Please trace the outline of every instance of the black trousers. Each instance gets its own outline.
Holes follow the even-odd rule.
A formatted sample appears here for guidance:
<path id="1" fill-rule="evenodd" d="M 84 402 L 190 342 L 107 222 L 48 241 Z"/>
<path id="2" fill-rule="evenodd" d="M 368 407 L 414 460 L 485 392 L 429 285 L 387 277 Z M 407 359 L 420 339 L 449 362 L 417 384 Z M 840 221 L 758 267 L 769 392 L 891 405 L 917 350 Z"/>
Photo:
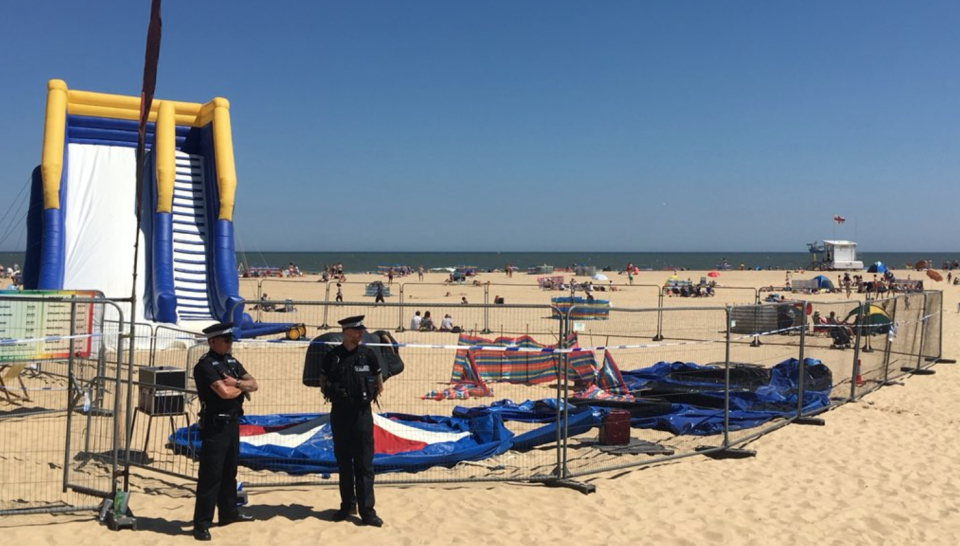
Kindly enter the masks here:
<path id="1" fill-rule="evenodd" d="M 209 528 L 212 524 L 214 509 L 217 507 L 220 521 L 234 519 L 238 516 L 237 497 L 237 483 L 236 479 L 239 450 L 239 421 L 235 419 L 227 420 L 207 419 L 200 433 L 201 443 L 195 510 L 193 522 L 195 527 Z"/>
<path id="2" fill-rule="evenodd" d="M 372 410 L 370 404 L 340 402 L 333 404 L 331 415 L 331 425 L 334 444 L 334 452 L 338 467 L 341 508 L 350 509 L 357 505 L 361 516 L 375 515 L 374 480 L 373 459 L 374 455 L 373 422 Z"/>

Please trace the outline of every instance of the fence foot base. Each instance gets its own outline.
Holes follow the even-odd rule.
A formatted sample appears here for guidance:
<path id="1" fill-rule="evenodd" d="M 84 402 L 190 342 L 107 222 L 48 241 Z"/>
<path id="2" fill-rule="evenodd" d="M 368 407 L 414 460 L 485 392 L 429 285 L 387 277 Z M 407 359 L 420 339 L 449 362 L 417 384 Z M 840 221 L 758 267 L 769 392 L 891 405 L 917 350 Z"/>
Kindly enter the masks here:
<path id="1" fill-rule="evenodd" d="M 912 375 L 933 375 L 937 372 L 932 369 L 926 369 L 909 367 L 902 367 L 901 370 L 903 372 L 909 373 Z"/>
<path id="2" fill-rule="evenodd" d="M 324 324 L 318 327 L 318 330 L 323 330 L 330 329 L 330 327 L 328 324 L 324 323 Z"/>
<path id="3" fill-rule="evenodd" d="M 756 456 L 756 451 L 736 448 L 725 448 L 717 450 L 716 448 L 709 446 L 698 446 L 695 451 L 702 452 L 704 455 L 714 459 L 739 459 L 752 457 Z"/>
<path id="4" fill-rule="evenodd" d="M 871 348 L 873 347 L 865 346 L 862 349 L 861 347 L 861 352 L 869 353 L 874 352 L 874 349 Z"/>
<path id="5" fill-rule="evenodd" d="M 486 328 L 479 331 L 481 332 L 479 333 L 484 334 L 488 334 L 492 333 L 492 331 Z"/>
<path id="6" fill-rule="evenodd" d="M 806 425 L 825 426 L 825 420 L 821 418 L 813 417 L 798 417 L 792 421 L 793 424 Z"/>
<path id="7" fill-rule="evenodd" d="M 760 342 L 759 338 L 754 338 L 750 345 L 752 347 L 758 347 L 762 345 L 761 340 Z"/>
<path id="8" fill-rule="evenodd" d="M 672 449 L 652 442 L 631 438 L 628 444 L 620 445 L 601 445 L 597 439 L 591 444 L 602 452 L 616 455 L 627 454 L 636 454 L 659 455 L 670 456 L 676 452 Z"/>
<path id="9" fill-rule="evenodd" d="M 101 504 L 99 510 L 99 521 L 104 524 L 110 529 L 114 531 L 125 529 L 137 530 L 137 521 L 128 507 L 125 514 L 121 515 L 116 513 L 114 509 L 114 501 L 111 499 L 105 499 Z"/>
<path id="10" fill-rule="evenodd" d="M 881 386 L 905 386 L 904 382 L 898 381 L 890 380 L 886 380 L 881 382 Z"/>
<path id="11" fill-rule="evenodd" d="M 949 359 L 939 358 L 935 360 L 936 363 L 941 364 L 954 364 L 958 361 L 955 359 Z"/>
<path id="12" fill-rule="evenodd" d="M 661 341 L 665 338 L 662 335 L 658 334 L 652 338 L 652 341 Z"/>
<path id="13" fill-rule="evenodd" d="M 125 529 L 137 530 L 137 521 L 135 517 L 131 516 L 114 516 L 112 510 L 108 515 L 106 524 L 110 530 L 117 531 Z"/>
<path id="14" fill-rule="evenodd" d="M 546 487 L 560 487 L 572 489 L 580 492 L 584 494 L 588 494 L 596 492 L 596 487 L 595 485 L 568 479 L 563 479 L 556 478 L 552 479 L 549 479 L 542 482 Z"/>

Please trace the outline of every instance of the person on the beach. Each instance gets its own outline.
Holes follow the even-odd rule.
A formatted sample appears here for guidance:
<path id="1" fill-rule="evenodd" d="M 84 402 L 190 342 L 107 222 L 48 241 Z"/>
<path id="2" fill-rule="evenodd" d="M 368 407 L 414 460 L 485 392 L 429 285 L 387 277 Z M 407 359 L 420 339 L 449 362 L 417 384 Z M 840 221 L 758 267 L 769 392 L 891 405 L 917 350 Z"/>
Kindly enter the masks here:
<path id="1" fill-rule="evenodd" d="M 342 286 L 340 282 L 338 282 L 336 286 L 337 286 L 336 298 L 335 301 L 338 302 L 342 303 L 343 301 L 343 297 Z"/>
<path id="2" fill-rule="evenodd" d="M 346 318 L 338 322 L 343 330 L 343 342 L 325 355 L 321 365 L 320 383 L 324 398 L 331 402 L 330 423 L 339 475 L 340 508 L 332 517 L 333 521 L 340 522 L 359 512 L 362 524 L 381 528 L 383 521 L 374 510 L 374 428 L 371 404 L 383 393 L 384 387 L 379 361 L 372 349 L 361 344 L 365 328 L 362 315 Z"/>
<path id="3" fill-rule="evenodd" d="M 384 288 L 382 284 L 378 282 L 376 288 L 375 303 L 385 303 L 384 296 Z"/>
<path id="4" fill-rule="evenodd" d="M 453 330 L 454 326 L 451 315 L 446 313 L 443 319 L 442 319 L 439 331 L 444 332 L 449 332 Z"/>
<path id="5" fill-rule="evenodd" d="M 239 512 L 237 501 L 237 469 L 239 454 L 239 420 L 243 413 L 243 400 L 259 389 L 257 381 L 230 353 L 234 337 L 232 323 L 218 323 L 203 330 L 211 350 L 200 358 L 193 371 L 197 392 L 201 402 L 200 419 L 200 437 L 201 443 L 195 509 L 193 519 L 193 537 L 204 542 L 211 540 L 209 529 L 212 525 L 215 508 L 219 514 L 219 526 L 240 522 L 253 521 L 253 516 Z"/>
<path id="6" fill-rule="evenodd" d="M 420 311 L 419 310 L 415 312 L 415 315 L 411 318 L 410 327 L 410 331 L 418 331 L 421 325 L 422 319 Z"/>
<path id="7" fill-rule="evenodd" d="M 431 315 L 431 311 L 425 311 L 421 321 L 420 327 L 420 331 L 435 331 L 436 327 Z"/>

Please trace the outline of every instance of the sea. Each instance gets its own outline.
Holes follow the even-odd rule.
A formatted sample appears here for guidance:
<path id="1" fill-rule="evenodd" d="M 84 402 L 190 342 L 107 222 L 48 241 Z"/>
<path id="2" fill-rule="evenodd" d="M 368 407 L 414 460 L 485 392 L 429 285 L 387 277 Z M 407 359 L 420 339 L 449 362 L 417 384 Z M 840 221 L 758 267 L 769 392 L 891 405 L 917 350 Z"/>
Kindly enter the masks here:
<path id="1" fill-rule="evenodd" d="M 322 271 L 327 265 L 342 264 L 345 272 L 356 273 L 377 271 L 378 266 L 408 266 L 415 269 L 421 265 L 427 270 L 471 265 L 481 271 L 502 270 L 509 264 L 522 270 L 542 265 L 569 267 L 579 265 L 593 266 L 600 270 L 620 271 L 631 263 L 642 269 L 657 270 L 685 269 L 690 270 L 707 270 L 720 268 L 725 262 L 730 268 L 765 269 L 787 269 L 806 268 L 810 265 L 812 254 L 805 252 L 532 252 L 280 252 L 256 251 L 237 254 L 237 262 L 247 267 L 284 267 L 292 263 L 305 273 Z M 923 259 L 939 267 L 945 262 L 960 260 L 960 251 L 954 252 L 865 252 L 858 256 L 865 265 L 880 261 L 896 270 Z M 0 252 L 0 264 L 10 268 L 14 263 L 23 265 L 23 252 Z"/>

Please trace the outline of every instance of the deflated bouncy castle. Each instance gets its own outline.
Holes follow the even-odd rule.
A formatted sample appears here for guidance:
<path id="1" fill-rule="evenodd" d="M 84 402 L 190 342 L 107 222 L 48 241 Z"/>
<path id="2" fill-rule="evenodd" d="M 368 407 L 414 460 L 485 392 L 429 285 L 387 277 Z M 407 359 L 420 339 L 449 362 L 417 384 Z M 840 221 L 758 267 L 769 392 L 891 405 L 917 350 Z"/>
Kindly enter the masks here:
<path id="1" fill-rule="evenodd" d="M 154 99 L 146 131 L 147 152 L 142 193 L 142 219 L 137 227 L 136 151 L 141 98 L 72 90 L 61 80 L 49 81 L 41 166 L 34 170 L 28 223 L 24 288 L 41 290 L 84 289 L 100 290 L 107 298 L 126 298 L 132 294 L 135 237 L 140 233 L 136 294 L 142 303 L 133 313 L 135 320 L 177 324 L 194 331 L 213 321 L 230 321 L 242 325 L 245 336 L 285 330 L 284 325 L 255 325 L 243 314 L 236 265 L 233 217 L 236 180 L 228 100 L 218 97 L 204 104 Z"/>

